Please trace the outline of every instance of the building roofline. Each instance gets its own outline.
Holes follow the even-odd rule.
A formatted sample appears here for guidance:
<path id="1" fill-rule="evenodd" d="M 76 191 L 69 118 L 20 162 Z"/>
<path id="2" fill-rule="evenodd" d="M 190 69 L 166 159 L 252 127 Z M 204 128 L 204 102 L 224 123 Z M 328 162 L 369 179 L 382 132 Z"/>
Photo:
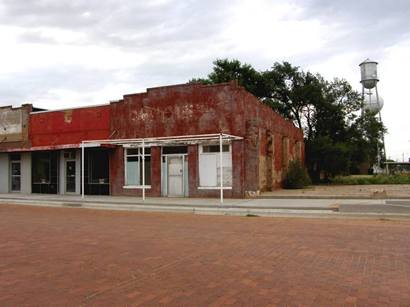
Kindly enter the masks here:
<path id="1" fill-rule="evenodd" d="M 30 114 L 37 114 L 46 113 L 57 112 L 73 110 L 89 108 L 98 107 L 107 106 L 111 105 L 108 103 L 104 103 L 106 104 L 91 105 L 75 107 L 71 108 L 67 108 L 57 109 L 51 110 L 37 111 L 30 112 Z"/>
<path id="2" fill-rule="evenodd" d="M 0 109 L 13 109 L 11 110 L 21 109 L 28 106 L 29 107 L 36 108 L 31 105 L 33 104 L 28 103 L 24 103 L 26 104 L 23 104 L 19 106 L 14 107 L 13 105 L 0 106 Z"/>
<path id="3" fill-rule="evenodd" d="M 239 87 L 236 79 L 231 81 L 212 84 L 192 83 L 183 83 L 167 85 L 162 86 L 152 87 L 146 88 L 146 91 L 144 92 L 131 93 L 123 95 L 124 98 L 132 96 L 143 95 L 149 93 L 147 92 L 163 89 L 175 88 L 182 87 L 198 87 L 202 88 L 209 87 L 216 87 L 232 85 Z M 115 103 L 116 102 L 122 101 L 120 100 L 116 101 L 112 101 Z"/>

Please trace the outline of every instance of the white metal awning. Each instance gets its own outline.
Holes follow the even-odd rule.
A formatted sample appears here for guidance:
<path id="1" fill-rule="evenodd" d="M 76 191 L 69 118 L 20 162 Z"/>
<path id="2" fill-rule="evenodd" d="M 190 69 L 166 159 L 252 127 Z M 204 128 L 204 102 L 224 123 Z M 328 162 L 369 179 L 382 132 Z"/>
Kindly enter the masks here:
<path id="1" fill-rule="evenodd" d="M 145 191 L 146 187 L 145 182 L 145 148 L 153 146 L 176 145 L 181 144 L 188 145 L 206 143 L 219 143 L 220 149 L 220 202 L 223 203 L 223 193 L 224 189 L 223 182 L 223 155 L 222 146 L 224 142 L 244 139 L 241 137 L 223 133 L 216 133 L 212 134 L 187 135 L 177 136 L 158 137 L 140 138 L 117 139 L 91 140 L 83 141 L 80 146 L 82 151 L 82 158 L 81 162 L 82 172 L 81 178 L 82 190 L 82 196 L 84 199 L 84 149 L 90 147 L 109 145 L 114 145 L 126 147 L 142 147 L 142 168 L 144 172 L 142 179 L 142 197 L 145 201 Z"/>

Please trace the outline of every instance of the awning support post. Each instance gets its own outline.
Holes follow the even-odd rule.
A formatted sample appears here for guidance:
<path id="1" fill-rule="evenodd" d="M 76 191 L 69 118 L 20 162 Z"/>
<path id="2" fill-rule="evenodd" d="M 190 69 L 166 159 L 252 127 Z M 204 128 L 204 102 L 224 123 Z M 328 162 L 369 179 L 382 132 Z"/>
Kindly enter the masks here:
<path id="1" fill-rule="evenodd" d="M 84 162 L 85 154 L 84 143 L 81 143 L 81 197 L 84 198 L 84 168 L 85 160 Z"/>
<path id="2" fill-rule="evenodd" d="M 222 149 L 223 149 L 222 137 L 222 133 L 221 132 L 219 136 L 220 158 L 220 203 L 223 204 L 223 153 Z"/>
<path id="3" fill-rule="evenodd" d="M 144 202 L 145 200 L 145 139 L 143 139 L 142 142 L 142 198 Z"/>

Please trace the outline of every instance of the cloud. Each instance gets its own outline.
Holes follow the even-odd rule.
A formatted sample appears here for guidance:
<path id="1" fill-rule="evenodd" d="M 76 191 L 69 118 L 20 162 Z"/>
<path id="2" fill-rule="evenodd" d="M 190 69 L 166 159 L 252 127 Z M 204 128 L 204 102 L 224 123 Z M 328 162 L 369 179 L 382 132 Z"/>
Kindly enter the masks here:
<path id="1" fill-rule="evenodd" d="M 0 24 L 7 25 L 13 25 L 35 31 L 39 28 L 58 29 L 83 33 L 86 38 L 81 42 L 91 44 L 100 44 L 131 49 L 145 49 L 166 47 L 170 45 L 205 40 L 217 34 L 223 26 L 224 20 L 223 15 L 229 12 L 229 1 L 177 1 L 173 0 L 167 1 L 153 1 L 145 2 L 124 0 L 86 1 L 69 1 L 33 0 L 21 1 L 5 0 L 0 11 Z M 21 39 L 28 38 L 28 43 L 33 41 L 32 35 L 24 35 Z"/>
<path id="2" fill-rule="evenodd" d="M 51 67 L 9 74 L 4 74 L 0 75 L 0 105 L 8 105 L 10 104 L 17 105 L 24 102 L 32 102 L 37 105 L 39 102 L 44 107 L 57 107 L 61 101 L 61 97 L 53 94 L 53 91 L 61 91 L 65 89 L 68 91 L 81 93 L 84 98 L 90 99 L 89 92 L 97 91 L 107 86 L 111 81 L 111 75 L 115 74 L 115 71 L 111 71 L 111 74 L 95 70 L 91 70 L 73 66 L 65 67 Z M 10 84 L 16 83 L 16 80 L 18 80 L 19 87 L 10 87 Z M 80 101 L 72 101 L 75 103 L 91 103 L 86 100 Z M 45 106 L 44 102 L 50 103 L 50 106 Z"/>
<path id="3" fill-rule="evenodd" d="M 378 0 L 363 0 L 359 1 L 355 0 L 336 1 L 316 0 L 306 1 L 300 2 L 304 8 L 303 18 L 316 18 L 326 25 L 332 25 L 337 28 L 335 33 L 330 32 L 329 37 L 334 49 L 343 50 L 343 49 L 372 50 L 376 53 L 379 53 L 379 49 L 388 47 L 400 41 L 409 37 L 410 33 L 410 3 L 406 0 L 396 0 L 392 1 Z M 332 35 L 336 36 L 332 40 Z"/>
<path id="4" fill-rule="evenodd" d="M 210 72 L 213 60 L 217 58 L 237 58 L 261 70 L 269 68 L 274 62 L 286 60 L 305 69 L 323 74 L 327 78 L 344 77 L 359 89 L 359 77 L 358 64 L 367 57 L 380 61 L 380 89 L 386 100 L 386 123 L 392 127 L 392 131 L 398 131 L 389 121 L 399 122 L 392 116 L 390 100 L 399 100 L 404 111 L 400 115 L 410 113 L 403 99 L 398 99 L 400 89 L 393 80 L 384 80 L 384 65 L 394 66 L 393 71 L 386 72 L 386 77 L 406 80 L 406 72 L 400 70 L 400 63 L 407 61 L 410 36 L 410 2 L 406 0 L 351 0 L 339 1 L 317 0 L 211 0 L 207 1 L 193 0 L 182 1 L 166 0 L 135 1 L 131 0 L 23 0 L 0 0 L 0 38 L 2 42 L 0 62 L 0 105 L 30 101 L 41 107 L 55 108 L 102 103 L 121 98 L 123 94 L 143 91 L 148 87 L 185 82 L 194 77 L 204 77 Z M 390 145 L 399 139 L 389 136 Z"/>

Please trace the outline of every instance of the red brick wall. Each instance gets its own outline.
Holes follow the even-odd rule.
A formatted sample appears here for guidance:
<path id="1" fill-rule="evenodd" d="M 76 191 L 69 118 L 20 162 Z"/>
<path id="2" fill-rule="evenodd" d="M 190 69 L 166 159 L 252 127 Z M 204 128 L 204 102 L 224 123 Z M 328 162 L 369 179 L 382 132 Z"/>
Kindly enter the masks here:
<path id="1" fill-rule="evenodd" d="M 244 109 L 241 101 L 236 101 L 235 93 L 239 88 L 229 84 L 210 86 L 193 85 L 191 84 L 148 89 L 146 93 L 125 96 L 120 102 L 112 103 L 112 112 L 111 129 L 114 138 L 154 137 L 201 134 L 222 132 L 244 135 Z"/>
<path id="2" fill-rule="evenodd" d="M 110 134 L 114 139 L 128 138 L 191 135 L 222 132 L 244 137 L 244 141 L 237 141 L 232 144 L 233 174 L 233 191 L 225 191 L 226 197 L 243 197 L 249 191 L 267 190 L 280 186 L 283 174 L 282 164 L 282 139 L 285 135 L 289 140 L 290 158 L 294 158 L 295 152 L 294 148 L 296 140 L 303 141 L 302 132 L 294 127 L 293 123 L 284 119 L 241 87 L 232 82 L 223 84 L 208 86 L 190 84 L 148 89 L 147 93 L 126 95 L 123 100 L 111 104 L 111 121 Z M 216 196 L 220 194 L 218 190 L 198 190 L 199 177 L 198 170 L 198 149 L 196 145 L 191 145 L 188 152 L 189 170 L 189 195 L 193 197 Z M 148 192 L 152 195 L 160 196 L 160 151 L 157 157 L 152 157 L 153 176 L 152 182 L 153 190 Z M 140 191 L 123 190 L 123 181 L 112 179 L 112 189 L 113 195 L 139 195 Z M 123 156 L 115 156 L 112 161 L 112 169 L 111 178 L 118 176 L 123 176 Z M 268 147 L 268 135 L 272 135 L 272 157 L 267 157 Z M 270 170 L 266 171 L 268 162 Z"/>
<path id="3" fill-rule="evenodd" d="M 263 104 L 255 97 L 242 88 L 239 95 L 242 97 L 245 108 L 245 116 L 247 124 L 246 135 L 248 147 L 245 151 L 247 155 L 245 166 L 246 179 L 248 191 L 269 190 L 280 187 L 282 182 L 283 176 L 285 171 L 283 167 L 285 161 L 282 161 L 283 152 L 282 143 L 282 139 L 286 136 L 289 140 L 289 151 L 288 156 L 290 161 L 295 158 L 295 144 L 297 140 L 303 143 L 303 134 L 301 130 L 295 127 L 291 121 L 285 119 L 275 112 L 269 107 Z M 273 151 L 273 156 L 271 160 L 268 157 L 268 148 L 267 144 L 268 140 L 267 135 L 272 135 Z M 302 159 L 304 159 L 304 147 L 302 144 Z M 271 178 L 267 178 L 269 173 L 269 167 L 272 173 Z M 253 173 L 257 172 L 257 180 Z M 251 157 L 256 156 L 256 161 Z M 256 148 L 253 147 L 257 143 Z"/>
<path id="4" fill-rule="evenodd" d="M 222 132 L 241 136 L 245 133 L 244 116 L 244 108 L 241 100 L 237 100 L 235 93 L 239 89 L 234 83 L 211 86 L 193 85 L 182 85 L 148 89 L 146 93 L 124 96 L 123 100 L 111 104 L 112 108 L 111 115 L 111 134 L 113 138 L 124 138 L 155 137 L 217 133 Z M 189 146 L 188 160 L 189 164 L 189 196 L 194 197 L 202 197 L 220 195 L 218 190 L 197 190 L 199 181 L 197 146 Z M 244 175 L 242 167 L 243 153 L 243 146 L 235 144 L 233 148 L 233 163 L 237 163 L 234 170 L 234 191 L 224 191 L 227 197 L 234 196 L 239 197 L 243 196 L 243 189 Z M 123 182 L 112 179 L 112 191 L 114 195 L 140 195 L 140 190 L 126 190 L 122 188 Z M 160 184 L 160 161 L 158 167 L 159 176 L 157 181 L 152 181 L 152 187 L 156 185 L 155 190 L 150 191 L 151 195 L 160 196 L 161 191 Z M 114 169 L 123 171 L 124 166 L 122 158 L 111 161 Z M 112 173 L 110 178 L 115 178 L 116 174 Z M 157 164 L 153 159 L 152 168 Z"/>
<path id="5" fill-rule="evenodd" d="M 108 139 L 110 131 L 110 105 L 101 106 L 55 111 L 32 113 L 30 116 L 30 137 L 33 146 L 45 146 L 71 144 L 79 144 L 83 140 Z"/>

